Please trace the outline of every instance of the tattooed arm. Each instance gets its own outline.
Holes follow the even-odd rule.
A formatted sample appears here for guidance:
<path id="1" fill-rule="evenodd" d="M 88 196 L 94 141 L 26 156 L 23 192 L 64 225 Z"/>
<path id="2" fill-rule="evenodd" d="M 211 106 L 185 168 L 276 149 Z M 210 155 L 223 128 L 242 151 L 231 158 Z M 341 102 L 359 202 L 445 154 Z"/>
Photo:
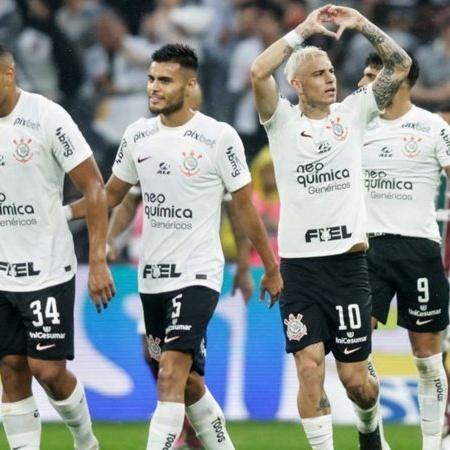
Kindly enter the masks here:
<path id="1" fill-rule="evenodd" d="M 279 94 L 277 84 L 273 75 L 276 70 L 291 54 L 295 50 L 296 45 L 292 45 L 294 40 L 300 48 L 301 42 L 316 33 L 336 37 L 336 34 L 326 29 L 321 23 L 328 22 L 328 16 L 327 11 L 330 6 L 325 6 L 310 13 L 307 18 L 290 33 L 277 41 L 260 54 L 253 63 L 251 69 L 251 79 L 255 99 L 256 107 L 261 118 L 264 121 L 268 120 L 273 114 L 277 106 Z M 291 38 L 286 39 L 291 34 Z"/>
<path id="2" fill-rule="evenodd" d="M 384 109 L 390 102 L 396 93 L 401 83 L 408 75 L 411 64 L 411 59 L 406 52 L 385 33 L 362 15 L 355 9 L 344 7 L 336 7 L 332 6 L 327 11 L 332 18 L 332 20 L 339 28 L 336 35 L 340 37 L 345 28 L 353 28 L 362 33 L 372 44 L 383 62 L 383 68 L 377 76 L 373 84 L 373 91 L 379 109 Z"/>

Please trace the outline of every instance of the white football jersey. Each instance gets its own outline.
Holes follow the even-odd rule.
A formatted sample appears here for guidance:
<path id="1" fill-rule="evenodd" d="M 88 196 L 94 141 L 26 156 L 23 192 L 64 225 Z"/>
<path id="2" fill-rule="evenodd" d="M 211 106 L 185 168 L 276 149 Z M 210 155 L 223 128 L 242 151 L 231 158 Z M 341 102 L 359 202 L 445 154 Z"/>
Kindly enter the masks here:
<path id="1" fill-rule="evenodd" d="M 450 165 L 450 128 L 440 117 L 414 105 L 406 114 L 396 120 L 387 120 L 377 117 L 369 125 L 365 137 L 363 153 L 364 183 L 368 216 L 368 231 L 375 233 L 388 233 L 427 238 L 440 242 L 440 236 L 435 214 L 435 198 L 442 168 Z"/>
<path id="2" fill-rule="evenodd" d="M 272 117 L 263 124 L 268 134 L 270 149 L 273 159 L 281 205 L 278 235 L 280 256 L 287 258 L 313 257 L 344 253 L 357 243 L 366 242 L 365 229 L 365 211 L 361 181 L 361 151 L 365 129 L 378 110 L 371 86 L 357 90 L 342 102 L 331 105 L 330 114 L 323 120 L 314 120 L 306 117 L 298 107 L 281 98 Z"/>
<path id="3" fill-rule="evenodd" d="M 32 291 L 59 284 L 71 279 L 77 270 L 72 235 L 68 227 L 62 204 L 64 175 L 92 155 L 91 150 L 78 128 L 69 115 L 62 107 L 40 95 L 22 91 L 14 109 L 8 116 L 0 118 L 0 291 Z"/>
<path id="4" fill-rule="evenodd" d="M 165 292 L 195 285 L 203 285 L 220 292 L 222 282 L 224 261 L 219 235 L 221 204 L 225 190 L 233 192 L 250 183 L 250 174 L 246 163 L 243 145 L 236 131 L 229 125 L 215 120 L 197 111 L 187 123 L 179 127 L 168 127 L 163 125 L 159 117 L 138 120 L 128 127 L 121 142 L 112 172 L 123 181 L 132 184 L 140 183 L 144 208 L 143 246 L 139 266 L 139 291 L 143 293 L 154 293 Z"/>

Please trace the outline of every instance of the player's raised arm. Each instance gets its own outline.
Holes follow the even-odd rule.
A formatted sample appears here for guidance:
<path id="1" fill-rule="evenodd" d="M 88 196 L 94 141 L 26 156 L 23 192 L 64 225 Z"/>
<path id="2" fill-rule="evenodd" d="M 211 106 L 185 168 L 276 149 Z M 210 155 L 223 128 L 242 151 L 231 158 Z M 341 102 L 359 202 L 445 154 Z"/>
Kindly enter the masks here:
<path id="1" fill-rule="evenodd" d="M 373 84 L 373 91 L 379 109 L 384 109 L 390 102 L 397 91 L 401 83 L 407 76 L 412 62 L 406 51 L 401 48 L 398 44 L 385 33 L 356 10 L 351 8 L 331 6 L 327 11 L 332 18 L 333 23 L 339 26 L 337 33 L 339 38 L 346 28 L 353 28 L 363 34 L 370 42 L 374 47 L 383 62 L 383 68 L 378 75 Z"/>
<path id="2" fill-rule="evenodd" d="M 335 33 L 325 28 L 323 24 L 329 21 L 328 12 L 329 4 L 310 13 L 306 19 L 293 30 L 270 46 L 259 55 L 253 63 L 251 69 L 251 78 L 256 106 L 262 122 L 268 120 L 273 114 L 277 106 L 279 94 L 277 84 L 273 74 L 278 68 L 291 54 L 295 50 L 300 47 L 305 39 L 314 34 L 321 34 L 333 37 L 337 37 Z"/>

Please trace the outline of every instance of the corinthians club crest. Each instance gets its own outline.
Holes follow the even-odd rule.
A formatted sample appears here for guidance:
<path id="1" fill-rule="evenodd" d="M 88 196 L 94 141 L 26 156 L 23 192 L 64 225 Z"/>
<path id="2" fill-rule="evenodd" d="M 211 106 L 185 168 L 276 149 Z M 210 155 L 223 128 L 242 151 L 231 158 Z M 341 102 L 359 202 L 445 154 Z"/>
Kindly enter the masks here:
<path id="1" fill-rule="evenodd" d="M 154 338 L 151 334 L 147 338 L 147 343 L 150 356 L 157 361 L 160 361 L 161 355 L 161 345 L 160 347 L 161 339 L 157 337 Z"/>
<path id="2" fill-rule="evenodd" d="M 16 147 L 13 155 L 16 160 L 22 163 L 26 163 L 32 159 L 33 155 L 32 150 L 31 152 L 30 143 L 33 141 L 30 139 L 21 138 L 18 140 L 13 140 L 13 142 Z"/>
<path id="3" fill-rule="evenodd" d="M 420 152 L 421 150 L 419 146 L 419 144 L 422 140 L 423 139 L 419 137 L 409 136 L 410 137 L 405 137 L 403 138 L 404 144 L 402 151 L 403 151 L 404 155 L 408 157 L 409 158 L 413 158 L 417 156 Z"/>
<path id="4" fill-rule="evenodd" d="M 179 167 L 182 173 L 189 177 L 193 176 L 199 173 L 200 169 L 199 168 L 199 161 L 203 156 L 203 155 L 194 151 L 188 152 L 182 152 L 183 159 L 183 163 Z"/>
<path id="5" fill-rule="evenodd" d="M 288 319 L 284 319 L 284 323 L 287 327 L 286 332 L 287 336 L 290 341 L 300 341 L 303 336 L 307 334 L 307 329 L 306 325 L 302 321 L 303 315 L 298 313 L 295 317 L 294 314 L 289 314 Z"/>
<path id="6" fill-rule="evenodd" d="M 331 129 L 332 132 L 335 139 L 339 141 L 343 141 L 346 139 L 348 132 L 347 128 L 344 127 L 340 122 L 340 118 L 338 117 L 337 116 L 336 120 L 330 119 L 330 121 L 326 126 L 327 129 Z"/>

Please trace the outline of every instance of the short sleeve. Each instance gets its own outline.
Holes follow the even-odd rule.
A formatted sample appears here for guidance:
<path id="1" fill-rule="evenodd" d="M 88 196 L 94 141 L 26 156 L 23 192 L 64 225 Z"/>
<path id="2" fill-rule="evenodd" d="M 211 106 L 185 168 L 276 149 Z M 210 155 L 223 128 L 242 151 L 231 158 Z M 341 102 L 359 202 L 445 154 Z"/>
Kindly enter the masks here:
<path id="1" fill-rule="evenodd" d="M 275 133 L 279 130 L 283 130 L 286 123 L 292 116 L 292 111 L 294 107 L 286 98 L 280 97 L 276 108 L 272 116 L 268 120 L 264 122 L 260 121 L 265 128 L 268 134 Z"/>
<path id="2" fill-rule="evenodd" d="M 120 179 L 125 182 L 133 185 L 137 184 L 138 180 L 138 175 L 134 161 L 132 157 L 130 145 L 131 140 L 128 136 L 128 129 L 122 138 L 121 142 L 119 146 L 113 166 L 112 171 L 114 175 Z"/>
<path id="3" fill-rule="evenodd" d="M 366 125 L 381 113 L 377 106 L 372 87 L 372 83 L 364 87 L 361 87 L 345 98 L 342 104 L 345 105 L 352 115 L 355 121 Z"/>
<path id="4" fill-rule="evenodd" d="M 53 155 L 66 173 L 70 172 L 74 168 L 87 159 L 92 156 L 92 150 L 79 129 L 69 114 L 59 105 L 52 103 L 47 114 L 48 128 L 51 132 L 50 139 L 50 144 Z"/>
<path id="5" fill-rule="evenodd" d="M 217 144 L 216 163 L 216 169 L 222 180 L 227 191 L 231 193 L 243 187 L 251 182 L 251 176 L 246 162 L 243 144 L 237 132 L 227 124 Z"/>
<path id="6" fill-rule="evenodd" d="M 436 126 L 434 135 L 436 136 L 436 147 L 435 145 L 436 152 L 436 156 L 442 168 L 443 167 L 450 166 L 450 126 L 443 120 L 440 117 L 436 116 Z"/>

